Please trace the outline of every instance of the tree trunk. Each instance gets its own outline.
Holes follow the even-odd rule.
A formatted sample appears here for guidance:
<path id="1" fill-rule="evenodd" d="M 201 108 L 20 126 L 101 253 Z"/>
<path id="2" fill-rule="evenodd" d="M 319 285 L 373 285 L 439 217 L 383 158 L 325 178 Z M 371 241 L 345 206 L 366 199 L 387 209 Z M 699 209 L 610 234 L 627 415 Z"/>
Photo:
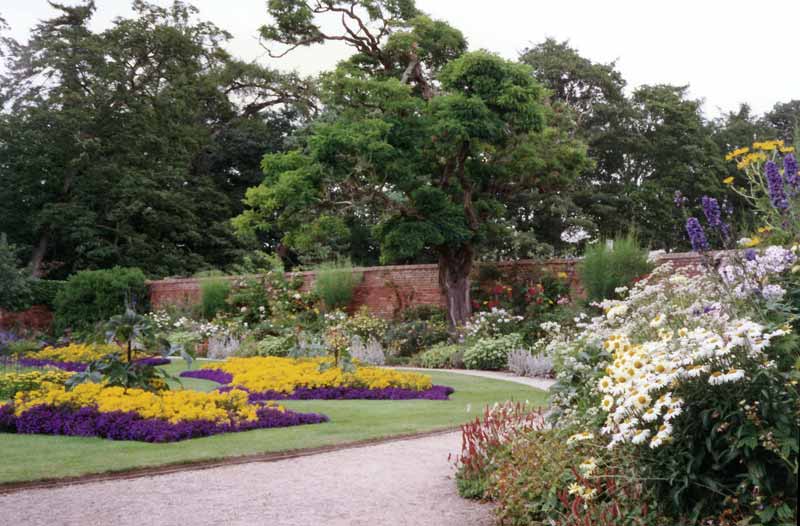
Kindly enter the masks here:
<path id="1" fill-rule="evenodd" d="M 44 232 L 40 237 L 38 242 L 33 251 L 31 258 L 30 267 L 33 277 L 40 278 L 44 275 L 43 262 L 47 251 L 49 238 L 48 233 Z"/>
<path id="2" fill-rule="evenodd" d="M 469 276 L 472 268 L 473 254 L 473 249 L 471 245 L 463 245 L 458 247 L 445 247 L 439 250 L 439 261 L 438 265 L 440 286 L 446 298 L 449 326 L 453 329 L 466 323 L 471 314 L 470 287 Z"/>

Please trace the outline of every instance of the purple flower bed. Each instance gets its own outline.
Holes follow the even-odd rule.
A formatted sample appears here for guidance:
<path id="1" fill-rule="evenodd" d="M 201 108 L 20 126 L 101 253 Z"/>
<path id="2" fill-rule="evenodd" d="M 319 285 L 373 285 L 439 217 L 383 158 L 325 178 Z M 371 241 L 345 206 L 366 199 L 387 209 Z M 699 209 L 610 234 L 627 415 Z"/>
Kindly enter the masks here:
<path id="1" fill-rule="evenodd" d="M 201 379 L 213 381 L 224 385 L 232 382 L 233 376 L 228 373 L 218 369 L 200 369 L 196 370 L 184 371 L 180 373 L 180 377 Z"/>
<path id="2" fill-rule="evenodd" d="M 44 360 L 32 358 L 20 358 L 17 362 L 18 366 L 41 368 L 51 366 L 69 372 L 82 372 L 86 370 L 88 364 L 79 362 L 64 362 L 52 360 Z M 149 357 L 136 360 L 134 362 L 143 365 L 158 366 L 170 364 L 170 359 L 159 357 Z"/>
<path id="3" fill-rule="evenodd" d="M 314 388 L 298 387 L 291 395 L 274 391 L 252 392 L 248 389 L 241 386 L 235 387 L 248 392 L 250 402 L 277 400 L 350 400 L 358 399 L 377 400 L 408 400 L 412 399 L 445 400 L 455 391 L 450 386 L 433 385 L 430 389 L 420 391 L 409 389 L 392 387 L 379 389 L 374 389 L 351 387 L 330 387 Z M 234 386 L 229 385 L 233 379 L 233 375 L 218 369 L 201 369 L 193 371 L 184 371 L 179 375 L 182 377 L 210 380 L 224 385 L 218 389 L 222 393 L 232 390 Z"/>
<path id="4" fill-rule="evenodd" d="M 0 407 L 0 431 L 24 434 L 40 434 L 91 437 L 96 437 L 114 440 L 131 440 L 149 442 L 172 442 L 224 433 L 237 432 L 259 429 L 322 423 L 330 420 L 325 415 L 313 413 L 282 412 L 274 408 L 262 407 L 257 410 L 258 419 L 251 422 L 245 421 L 232 424 L 201 420 L 182 422 L 175 424 L 159 419 L 146 419 L 134 412 L 124 412 L 120 411 L 103 413 L 92 407 L 83 407 L 78 410 L 64 406 L 39 405 L 28 410 L 16 417 L 11 406 Z"/>
<path id="5" fill-rule="evenodd" d="M 377 400 L 408 400 L 415 399 L 438 400 L 446 400 L 455 390 L 448 386 L 434 385 L 429 389 L 420 391 L 393 387 L 378 389 L 358 388 L 354 387 L 298 388 L 291 394 L 287 394 L 274 391 L 253 392 L 241 387 L 236 387 L 249 392 L 249 402 L 279 400 L 354 400 L 358 399 Z M 225 386 L 218 389 L 222 392 L 227 392 L 233 389 L 233 386 Z"/>
<path id="6" fill-rule="evenodd" d="M 74 372 L 83 372 L 86 368 L 88 364 L 77 362 L 63 362 L 51 360 L 44 360 L 32 358 L 20 358 L 18 361 L 18 365 L 25 367 L 30 367 L 41 368 L 51 366 L 65 371 Z"/>

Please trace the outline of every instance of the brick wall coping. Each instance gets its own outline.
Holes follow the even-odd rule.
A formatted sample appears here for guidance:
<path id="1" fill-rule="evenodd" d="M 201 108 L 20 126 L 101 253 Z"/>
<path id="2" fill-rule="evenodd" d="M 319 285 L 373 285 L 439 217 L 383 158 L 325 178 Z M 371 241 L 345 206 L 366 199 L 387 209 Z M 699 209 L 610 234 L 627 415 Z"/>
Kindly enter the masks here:
<path id="1" fill-rule="evenodd" d="M 534 259 L 506 260 L 495 262 L 488 262 L 476 261 L 475 264 L 490 263 L 502 267 L 510 266 L 547 265 L 571 265 L 582 259 L 581 257 L 571 258 Z M 353 267 L 353 272 L 374 272 L 411 271 L 416 270 L 429 270 L 439 268 L 437 263 L 426 263 L 424 264 L 394 265 L 367 267 Z M 251 274 L 253 275 L 196 277 L 175 277 L 146 281 L 147 285 L 158 283 L 181 283 L 203 281 L 217 279 L 226 279 L 230 280 L 245 277 L 257 277 L 261 274 Z M 685 260 L 698 259 L 698 254 L 694 252 L 681 252 L 677 253 L 666 253 L 658 255 L 656 260 Z M 287 272 L 287 276 L 312 276 L 316 273 L 315 269 L 306 271 Z M 709 252 L 713 256 L 725 251 Z"/>

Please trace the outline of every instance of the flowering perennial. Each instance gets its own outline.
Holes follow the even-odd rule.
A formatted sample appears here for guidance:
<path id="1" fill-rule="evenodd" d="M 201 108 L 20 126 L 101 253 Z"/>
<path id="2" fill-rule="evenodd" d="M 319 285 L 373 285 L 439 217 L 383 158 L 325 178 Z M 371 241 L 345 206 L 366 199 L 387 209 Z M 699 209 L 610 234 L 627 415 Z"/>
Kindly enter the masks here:
<path id="1" fill-rule="evenodd" d="M 306 359 L 296 359 L 276 357 L 254 357 L 250 358 L 232 358 L 222 364 L 208 364 L 198 371 L 185 371 L 181 376 L 207 379 L 246 390 L 251 393 L 251 400 L 306 399 L 406 399 L 413 398 L 446 399 L 453 389 L 442 386 L 433 386 L 430 377 L 420 374 L 373 367 L 359 367 L 350 373 L 334 366 L 324 369 L 329 360 L 324 358 Z"/>
<path id="2" fill-rule="evenodd" d="M 246 392 L 236 389 L 225 392 L 205 393 L 185 390 L 154 393 L 138 389 L 127 389 L 92 383 L 80 384 L 69 392 L 60 384 L 44 382 L 37 389 L 17 393 L 13 403 L 0 406 L 0 431 L 81 436 L 95 436 L 119 440 L 137 440 L 153 442 L 173 441 L 226 432 L 324 422 L 328 420 L 324 415 L 295 413 L 273 403 L 251 403 Z"/>

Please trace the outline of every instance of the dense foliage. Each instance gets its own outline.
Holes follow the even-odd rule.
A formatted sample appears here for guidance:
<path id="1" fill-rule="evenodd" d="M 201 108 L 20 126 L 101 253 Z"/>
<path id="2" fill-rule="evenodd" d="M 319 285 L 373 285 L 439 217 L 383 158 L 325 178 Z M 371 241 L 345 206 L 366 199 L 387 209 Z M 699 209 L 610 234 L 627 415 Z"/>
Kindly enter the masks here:
<path id="1" fill-rule="evenodd" d="M 144 274 L 140 269 L 115 267 L 107 270 L 82 271 L 71 276 L 57 294 L 55 300 L 55 322 L 58 330 L 69 328 L 76 330 L 86 330 L 98 323 L 125 312 L 128 305 L 134 304 L 141 310 L 145 310 L 148 297 Z"/>

